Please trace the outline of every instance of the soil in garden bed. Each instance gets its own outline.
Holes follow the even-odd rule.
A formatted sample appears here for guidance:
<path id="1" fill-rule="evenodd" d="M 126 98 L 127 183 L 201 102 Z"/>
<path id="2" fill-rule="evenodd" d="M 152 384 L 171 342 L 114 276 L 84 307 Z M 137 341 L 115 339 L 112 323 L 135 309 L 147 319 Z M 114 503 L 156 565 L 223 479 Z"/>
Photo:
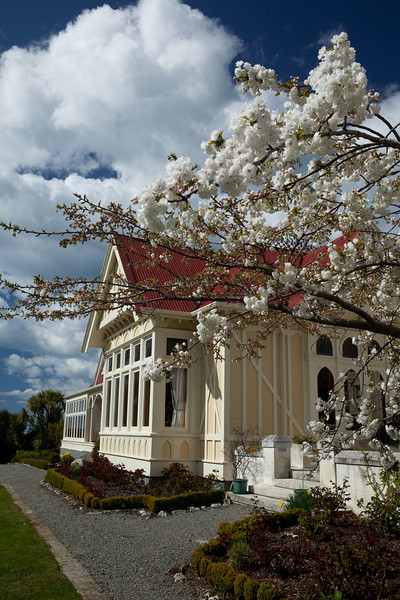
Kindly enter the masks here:
<path id="1" fill-rule="evenodd" d="M 334 522 L 312 533 L 299 525 L 279 531 L 268 531 L 261 526 L 257 531 L 257 525 L 252 529 L 247 538 L 254 553 L 253 559 L 245 566 L 228 559 L 237 571 L 245 572 L 248 576 L 257 580 L 271 583 L 282 598 L 290 600 L 321 600 L 318 588 L 327 596 L 337 587 L 341 590 L 347 600 L 389 600 L 400 598 L 400 539 L 381 535 L 371 529 L 351 512 L 337 514 Z"/>

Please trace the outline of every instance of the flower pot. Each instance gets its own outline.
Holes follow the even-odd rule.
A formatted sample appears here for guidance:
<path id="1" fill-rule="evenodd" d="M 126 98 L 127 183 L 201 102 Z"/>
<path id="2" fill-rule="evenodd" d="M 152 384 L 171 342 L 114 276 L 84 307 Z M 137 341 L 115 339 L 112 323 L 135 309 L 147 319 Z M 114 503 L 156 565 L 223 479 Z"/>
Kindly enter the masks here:
<path id="1" fill-rule="evenodd" d="M 308 489 L 304 489 L 305 488 L 301 489 L 294 489 L 294 495 L 299 495 L 299 496 L 303 494 L 308 495 L 309 493 Z"/>
<path id="2" fill-rule="evenodd" d="M 247 479 L 243 479 L 235 478 L 237 479 L 233 479 L 233 493 L 236 494 L 246 494 L 247 492 L 247 487 L 248 481 Z"/>

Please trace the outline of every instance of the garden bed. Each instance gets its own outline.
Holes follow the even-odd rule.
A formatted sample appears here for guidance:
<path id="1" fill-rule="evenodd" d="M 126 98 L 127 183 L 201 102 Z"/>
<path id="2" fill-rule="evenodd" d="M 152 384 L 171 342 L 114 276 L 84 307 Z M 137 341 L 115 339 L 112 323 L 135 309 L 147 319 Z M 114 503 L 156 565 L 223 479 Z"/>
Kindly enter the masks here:
<path id="1" fill-rule="evenodd" d="M 183 464 L 175 463 L 163 471 L 163 478 L 159 481 L 146 483 L 143 470 L 139 469 L 133 472 L 127 470 L 121 465 L 114 465 L 105 457 L 95 454 L 91 460 L 81 466 L 72 466 L 70 456 L 64 456 L 60 464 L 47 472 L 45 481 L 63 491 L 70 494 L 82 502 L 87 508 L 108 510 L 113 509 L 135 509 L 144 508 L 155 513 L 189 508 L 209 505 L 223 502 L 226 492 L 222 489 L 213 489 L 217 486 L 215 478 L 204 478 L 193 475 Z"/>
<path id="2" fill-rule="evenodd" d="M 387 600 L 400 597 L 400 539 L 398 527 L 386 531 L 384 526 L 380 532 L 366 518 L 362 519 L 349 511 L 333 509 L 320 503 L 320 508 L 309 512 L 299 509 L 290 509 L 281 513 L 266 513 L 251 517 L 233 524 L 223 523 L 219 526 L 218 537 L 193 552 L 191 564 L 196 574 L 208 580 L 222 597 L 244 600 L 321 600 L 320 590 L 328 599 L 355 600 Z"/>

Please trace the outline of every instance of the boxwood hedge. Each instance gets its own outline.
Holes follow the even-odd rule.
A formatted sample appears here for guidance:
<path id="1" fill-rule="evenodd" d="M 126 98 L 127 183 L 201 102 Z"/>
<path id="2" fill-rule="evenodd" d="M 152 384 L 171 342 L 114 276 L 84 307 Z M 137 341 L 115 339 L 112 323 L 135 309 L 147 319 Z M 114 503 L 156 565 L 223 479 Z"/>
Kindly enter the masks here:
<path id="1" fill-rule="evenodd" d="M 225 496 L 225 491 L 221 489 L 207 491 L 197 492 L 174 496 L 161 498 L 149 495 L 135 495 L 123 497 L 124 496 L 101 499 L 97 498 L 76 481 L 70 479 L 60 474 L 53 469 L 48 469 L 46 476 L 45 481 L 65 492 L 70 494 L 85 504 L 88 508 L 108 510 L 139 508 L 144 508 L 152 512 L 157 513 L 162 510 L 168 512 L 173 510 L 184 509 L 194 506 L 206 506 L 215 503 L 221 503 Z"/>

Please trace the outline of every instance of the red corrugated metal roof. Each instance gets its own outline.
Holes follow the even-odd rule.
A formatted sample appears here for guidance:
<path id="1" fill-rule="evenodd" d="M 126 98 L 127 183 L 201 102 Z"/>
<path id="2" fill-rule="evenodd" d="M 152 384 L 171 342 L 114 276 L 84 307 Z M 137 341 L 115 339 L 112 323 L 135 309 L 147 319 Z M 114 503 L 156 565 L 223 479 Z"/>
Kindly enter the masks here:
<path id="1" fill-rule="evenodd" d="M 316 260 L 318 260 L 320 264 L 325 265 L 329 264 L 328 248 L 328 244 L 326 244 L 309 253 L 304 256 L 301 262 L 301 266 L 306 266 L 310 264 Z M 352 233 L 354 234 L 344 236 L 343 235 L 333 240 L 329 245 L 333 245 L 338 248 L 343 247 L 344 244 L 351 241 L 356 237 L 356 233 Z"/>
<path id="2" fill-rule="evenodd" d="M 165 253 L 164 249 L 159 247 L 153 248 L 146 242 L 124 236 L 120 236 L 117 242 L 117 248 L 128 282 L 135 284 L 154 280 L 157 286 L 168 283 L 179 277 L 189 277 L 197 276 L 207 268 L 206 260 L 197 257 L 194 253 L 185 255 L 178 252 L 168 251 L 170 257 L 163 267 L 156 260 L 154 266 L 151 262 L 150 254 L 154 253 L 157 259 Z M 165 299 L 155 291 L 146 291 L 143 306 L 148 302 L 148 306 L 160 309 L 183 312 L 191 312 L 207 304 L 183 299 Z M 321 264 L 328 264 L 329 260 L 327 250 L 327 244 L 301 257 L 301 266 L 306 266 L 317 260 Z M 271 250 L 266 250 L 263 258 L 268 265 L 279 264 L 279 251 Z M 349 236 L 340 236 L 331 243 L 340 248 L 346 242 L 354 238 L 356 234 Z M 291 299 L 291 303 L 298 304 L 302 295 L 294 294 Z M 241 267 L 233 267 L 230 271 L 231 275 L 239 271 Z M 223 301 L 223 284 L 221 284 L 221 295 Z M 217 285 L 213 292 L 218 292 Z"/>
<path id="3" fill-rule="evenodd" d="M 126 237 L 119 237 L 117 244 L 117 248 L 128 282 L 137 283 L 153 280 L 159 285 L 165 284 L 181 276 L 189 277 L 200 274 L 206 267 L 205 261 L 198 258 L 193 254 L 186 257 L 177 252 L 168 252 L 170 257 L 164 266 L 152 266 L 150 260 L 149 253 L 153 252 L 157 258 L 163 255 L 166 251 L 161 248 L 153 248 L 148 244 L 139 240 Z M 160 309 L 184 312 L 191 312 L 199 307 L 200 303 L 187 299 L 163 299 L 157 292 L 147 291 L 145 296 L 151 306 Z"/>

